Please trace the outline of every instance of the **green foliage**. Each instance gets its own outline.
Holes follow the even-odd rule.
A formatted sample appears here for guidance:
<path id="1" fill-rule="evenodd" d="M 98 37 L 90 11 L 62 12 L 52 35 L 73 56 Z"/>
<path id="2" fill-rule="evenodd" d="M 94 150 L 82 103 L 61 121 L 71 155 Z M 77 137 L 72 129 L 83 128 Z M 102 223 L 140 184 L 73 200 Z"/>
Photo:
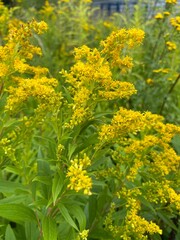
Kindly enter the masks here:
<path id="1" fill-rule="evenodd" d="M 161 5 L 158 0 L 153 2 L 145 1 L 138 1 L 138 4 L 134 6 L 134 11 L 130 13 L 124 12 L 119 14 L 115 14 L 111 18 L 112 23 L 116 26 L 122 28 L 137 27 L 145 31 L 145 38 L 142 47 L 137 50 L 134 54 L 134 58 L 136 59 L 134 66 L 129 74 L 125 76 L 126 80 L 134 83 L 138 92 L 138 94 L 132 98 L 131 102 L 128 103 L 131 108 L 138 110 L 148 110 L 154 113 L 161 114 L 165 117 L 168 122 L 174 122 L 178 124 L 180 123 L 179 115 L 180 116 L 179 108 L 180 109 L 179 93 L 180 89 L 179 84 L 179 67 L 180 55 L 179 48 L 180 50 L 179 41 L 179 32 L 172 24 L 172 19 L 179 16 L 180 7 L 175 4 L 166 4 L 161 1 Z M 175 49 L 168 48 L 168 42 L 175 44 Z"/>
<path id="2" fill-rule="evenodd" d="M 32 222 L 36 220 L 35 216 L 32 210 L 25 206 L 18 204 L 2 204 L 4 205 L 0 205 L 0 212 L 1 210 L 0 216 L 7 219 L 15 222 L 20 223 L 28 221 Z"/>
<path id="3" fill-rule="evenodd" d="M 42 226 L 43 238 L 45 240 L 50 240 L 48 239 L 56 240 L 57 238 L 57 229 L 55 220 L 51 218 L 48 216 L 44 218 L 42 222 Z"/>

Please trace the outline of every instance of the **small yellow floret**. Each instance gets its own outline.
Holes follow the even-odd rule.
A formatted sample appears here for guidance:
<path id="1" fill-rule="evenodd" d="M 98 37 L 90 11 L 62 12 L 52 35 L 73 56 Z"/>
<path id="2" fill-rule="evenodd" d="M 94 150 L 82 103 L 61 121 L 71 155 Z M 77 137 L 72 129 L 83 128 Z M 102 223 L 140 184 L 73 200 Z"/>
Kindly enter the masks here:
<path id="1" fill-rule="evenodd" d="M 68 186 L 71 190 L 75 190 L 77 192 L 83 190 L 84 194 L 87 195 L 91 195 L 92 181 L 92 180 L 88 175 L 87 171 L 83 169 L 85 168 L 91 164 L 91 162 L 88 156 L 85 153 L 84 158 L 71 160 L 71 165 L 68 170 L 67 175 L 68 179 L 69 177 L 70 182 Z"/>
<path id="2" fill-rule="evenodd" d="M 163 19 L 164 17 L 162 13 L 158 13 L 153 17 L 156 19 Z"/>
<path id="3" fill-rule="evenodd" d="M 168 48 L 169 51 L 175 50 L 177 47 L 175 43 L 173 42 L 167 41 L 166 44 Z"/>

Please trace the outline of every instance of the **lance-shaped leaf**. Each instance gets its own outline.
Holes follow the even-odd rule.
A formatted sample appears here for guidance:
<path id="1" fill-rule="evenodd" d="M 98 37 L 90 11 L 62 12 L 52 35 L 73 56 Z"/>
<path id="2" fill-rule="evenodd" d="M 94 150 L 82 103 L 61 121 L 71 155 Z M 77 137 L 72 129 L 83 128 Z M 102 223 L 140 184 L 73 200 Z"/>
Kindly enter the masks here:
<path id="1" fill-rule="evenodd" d="M 57 240 L 57 228 L 55 220 L 49 216 L 48 216 L 44 217 L 44 218 L 42 222 L 42 228 L 43 236 L 43 240 Z"/>
<path id="2" fill-rule="evenodd" d="M 33 211 L 28 207 L 21 204 L 2 204 L 4 205 L 0 205 L 0 217 L 2 217 L 11 221 L 21 224 L 25 222 L 31 221 L 32 222 L 36 221 L 36 217 Z"/>

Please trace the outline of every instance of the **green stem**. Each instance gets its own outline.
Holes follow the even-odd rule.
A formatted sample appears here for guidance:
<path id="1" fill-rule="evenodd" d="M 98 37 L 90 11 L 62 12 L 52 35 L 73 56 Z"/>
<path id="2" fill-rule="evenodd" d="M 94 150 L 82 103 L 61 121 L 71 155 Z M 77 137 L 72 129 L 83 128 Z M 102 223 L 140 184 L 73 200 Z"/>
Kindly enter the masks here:
<path id="1" fill-rule="evenodd" d="M 161 106 L 159 114 L 162 114 L 164 107 L 167 101 L 168 96 L 169 96 L 177 84 L 180 78 L 180 74 L 179 74 L 176 79 L 175 81 L 170 88 L 168 92 L 164 98 L 163 102 Z"/>
<path id="2" fill-rule="evenodd" d="M 161 37 L 164 32 L 164 30 L 162 27 L 161 30 L 158 35 L 157 40 L 154 46 L 153 45 L 152 54 L 152 59 L 156 58 L 155 57 L 156 50 L 159 49 L 158 46 L 158 45 L 160 41 L 159 41 Z"/>
<path id="3" fill-rule="evenodd" d="M 0 84 L 0 96 L 2 96 L 3 92 L 4 85 L 4 81 L 2 79 L 2 82 Z"/>

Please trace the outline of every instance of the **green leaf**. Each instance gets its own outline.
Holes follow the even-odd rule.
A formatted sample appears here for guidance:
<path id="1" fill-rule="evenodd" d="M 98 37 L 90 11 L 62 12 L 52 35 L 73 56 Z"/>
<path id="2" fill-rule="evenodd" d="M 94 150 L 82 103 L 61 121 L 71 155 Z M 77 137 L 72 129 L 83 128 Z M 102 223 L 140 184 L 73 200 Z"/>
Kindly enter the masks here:
<path id="1" fill-rule="evenodd" d="M 5 198 L 1 199 L 0 201 L 0 205 L 5 204 L 12 204 L 13 202 L 13 204 L 17 203 L 15 204 L 20 203 L 21 203 L 25 200 L 27 200 L 27 195 L 14 195 L 16 196 L 12 196 Z"/>
<path id="2" fill-rule="evenodd" d="M 69 206 L 68 209 L 71 214 L 77 219 L 79 226 L 80 231 L 83 231 L 86 227 L 86 218 L 85 214 L 80 206 L 76 205 L 72 205 L 74 206 Z"/>
<path id="3" fill-rule="evenodd" d="M 29 240 L 34 240 L 39 238 L 39 231 L 37 223 L 31 222 L 26 222 L 25 225 L 25 231 L 26 239 Z"/>
<path id="4" fill-rule="evenodd" d="M 51 186 L 50 188 L 47 184 L 47 179 L 49 176 L 49 181 L 51 185 L 51 176 L 52 172 L 51 171 L 49 162 L 45 161 L 47 160 L 42 159 L 38 159 L 37 161 L 38 165 L 38 177 L 41 177 L 37 180 L 41 180 L 40 179 L 44 181 L 41 185 L 41 194 L 45 199 L 49 199 L 49 198 L 51 194 Z M 41 155 L 41 151 L 40 150 L 38 154 Z M 42 177 L 44 178 L 41 178 Z M 46 180 L 45 179 L 46 177 Z"/>
<path id="5" fill-rule="evenodd" d="M 51 185 L 51 177 L 47 176 L 37 176 L 33 179 L 33 183 L 35 181 L 42 183 L 46 185 Z"/>
<path id="6" fill-rule="evenodd" d="M 162 240 L 161 236 L 160 235 L 156 233 L 157 234 L 153 234 L 151 237 L 152 240 Z"/>
<path id="7" fill-rule="evenodd" d="M 51 172 L 49 163 L 45 160 L 43 159 L 39 159 L 37 160 L 38 166 L 38 176 L 51 176 Z"/>
<path id="8" fill-rule="evenodd" d="M 5 193 L 10 193 L 14 192 L 18 189 L 26 190 L 26 189 L 22 184 L 14 182 L 2 180 L 0 180 L 0 192 Z"/>
<path id="9" fill-rule="evenodd" d="M 5 234 L 5 240 L 16 240 L 15 234 L 14 233 L 10 225 L 7 225 L 6 231 Z"/>
<path id="10" fill-rule="evenodd" d="M 112 111 L 110 112 L 106 112 L 108 111 L 104 112 L 97 113 L 93 116 L 97 119 L 98 118 L 102 119 L 102 117 L 107 116 L 112 117 L 113 116 L 113 112 Z"/>
<path id="11" fill-rule="evenodd" d="M 97 208 L 98 212 L 100 212 L 110 204 L 112 200 L 112 196 L 108 188 L 109 187 L 105 187 L 101 193 L 99 195 L 97 201 Z"/>
<path id="12" fill-rule="evenodd" d="M 62 171 L 60 172 L 58 173 L 60 174 L 56 174 L 53 180 L 52 189 L 53 204 L 55 205 L 55 203 L 59 194 L 60 194 L 63 187 L 64 180 L 64 176 Z"/>
<path id="13" fill-rule="evenodd" d="M 74 228 L 70 228 L 72 227 L 64 221 L 61 221 L 58 230 L 59 228 L 59 233 L 58 235 L 59 239 L 66 240 L 70 240 L 75 239 L 75 234 L 76 236 L 75 231 L 75 229 Z"/>
<path id="14" fill-rule="evenodd" d="M 44 218 L 42 222 L 42 226 L 43 238 L 45 240 L 57 240 L 57 228 L 55 220 L 50 217 L 51 216 L 48 216 L 44 217 Z"/>
<path id="15" fill-rule="evenodd" d="M 70 92 L 66 89 L 67 88 L 63 86 L 63 89 L 65 93 L 66 98 L 68 102 L 68 103 L 72 103 L 73 101 L 72 96 L 71 98 Z"/>
<path id="16" fill-rule="evenodd" d="M 81 151 L 85 149 L 91 145 L 96 144 L 98 142 L 98 138 L 97 134 L 94 134 L 92 135 L 86 139 L 84 139 L 83 143 L 77 147 L 73 154 L 75 155 L 79 153 Z"/>
<path id="17" fill-rule="evenodd" d="M 17 119 L 11 119 L 7 121 L 6 121 L 4 125 L 3 126 L 4 128 L 8 128 L 12 126 L 13 125 L 17 125 L 18 122 Z"/>
<path id="18" fill-rule="evenodd" d="M 180 239 L 180 218 L 179 220 L 178 223 L 179 221 L 178 228 L 175 239 Z"/>
<path id="19" fill-rule="evenodd" d="M 173 138 L 172 140 L 172 144 L 177 153 L 180 155 L 180 134 L 176 134 Z"/>
<path id="20" fill-rule="evenodd" d="M 177 231 L 177 227 L 176 226 L 171 220 L 168 215 L 167 213 L 166 215 L 166 213 L 162 211 L 158 211 L 157 214 L 163 221 L 165 223 L 171 228 Z"/>
<path id="21" fill-rule="evenodd" d="M 68 158 L 71 159 L 73 154 L 76 149 L 77 146 L 74 144 L 69 144 L 68 147 Z"/>
<path id="22" fill-rule="evenodd" d="M 154 214 L 156 215 L 156 211 L 155 210 L 151 204 L 151 203 L 146 200 L 143 196 L 138 196 L 138 198 L 142 203 L 142 204 L 150 209 L 153 213 Z"/>
<path id="23" fill-rule="evenodd" d="M 92 195 L 89 197 L 88 212 L 88 223 L 91 227 L 91 225 L 95 219 L 98 212 L 97 211 L 97 197 L 96 195 Z"/>
<path id="24" fill-rule="evenodd" d="M 69 213 L 66 207 L 61 203 L 59 203 L 58 206 L 62 215 L 66 221 L 70 225 L 75 229 L 78 231 L 79 231 L 77 227 L 77 226 L 72 218 Z"/>
<path id="25" fill-rule="evenodd" d="M 18 204 L 3 204 L 5 205 L 0 205 L 0 216 L 11 221 L 13 221 L 17 223 L 21 224 L 27 221 L 36 221 L 36 217 L 33 211 L 29 208 L 25 206 Z"/>
<path id="26" fill-rule="evenodd" d="M 92 233 L 90 233 L 89 238 L 92 239 L 97 239 L 110 240 L 114 239 L 111 234 L 103 229 L 97 227 L 95 231 L 92 231 Z"/>
<path id="27" fill-rule="evenodd" d="M 22 173 L 20 169 L 14 166 L 7 166 L 6 169 L 6 171 L 11 173 L 16 174 L 20 176 L 21 176 Z"/>

